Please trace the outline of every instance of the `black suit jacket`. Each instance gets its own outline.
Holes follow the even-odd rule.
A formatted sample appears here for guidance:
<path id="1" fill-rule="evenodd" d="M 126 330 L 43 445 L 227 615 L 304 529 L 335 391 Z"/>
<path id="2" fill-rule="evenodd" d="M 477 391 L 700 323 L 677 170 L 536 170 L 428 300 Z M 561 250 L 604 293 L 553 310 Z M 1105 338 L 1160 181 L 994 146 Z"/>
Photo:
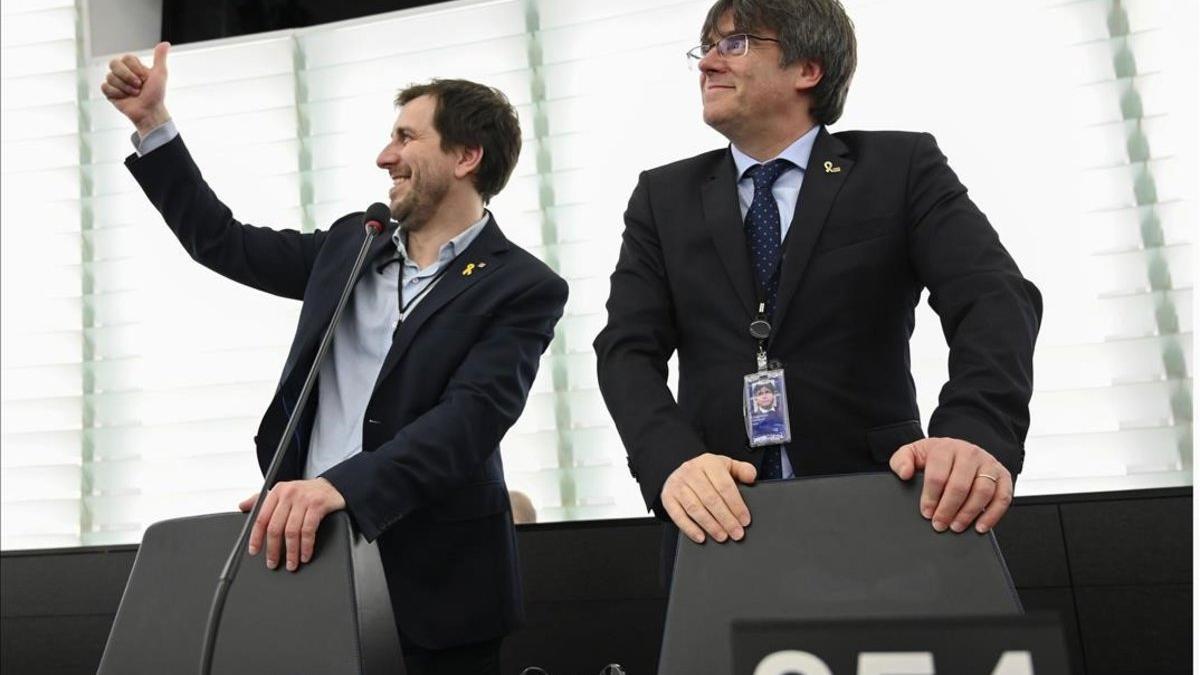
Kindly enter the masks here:
<path id="1" fill-rule="evenodd" d="M 343 494 L 353 520 L 368 539 L 378 541 L 398 628 L 407 640 L 432 649 L 501 637 L 523 618 L 514 531 L 498 445 L 522 410 L 542 354 L 551 339 L 567 297 L 567 284 L 536 258 L 506 240 L 493 219 L 398 328 L 377 380 L 361 385 L 374 388 L 365 413 L 362 451 L 322 474 Z M 128 157 L 127 166 L 192 257 L 222 275 L 255 288 L 303 302 L 295 336 L 274 397 L 262 419 L 256 441 L 260 465 L 265 473 L 364 237 L 361 214 L 346 215 L 326 230 L 308 234 L 255 227 L 237 222 L 204 181 L 179 137 L 142 158 Z M 301 479 L 317 398 L 314 394 L 282 466 L 279 481 Z M 383 234 L 372 244 L 374 259 L 394 244 Z M 470 276 L 459 273 L 464 261 L 477 263 Z"/>
<path id="2" fill-rule="evenodd" d="M 923 437 L 910 367 L 909 342 L 921 289 L 927 287 L 950 348 L 949 377 L 930 423 L 930 434 L 969 440 L 993 454 L 1016 476 L 1021 468 L 1032 384 L 1032 355 L 1041 315 L 1041 295 L 1019 270 L 928 134 L 893 132 L 845 132 L 833 135 L 821 128 L 815 141 L 784 250 L 769 356 L 784 363 L 793 440 L 787 451 L 797 476 L 880 470 L 899 446 Z M 747 448 L 741 397 L 742 376 L 755 370 L 756 341 L 747 331 L 756 309 L 755 289 L 738 201 L 733 155 L 725 148 L 644 172 L 630 198 L 619 261 L 611 279 L 608 323 L 595 341 L 601 390 L 628 452 L 630 467 L 648 505 L 664 516 L 657 502 L 664 481 L 682 462 L 708 451 L 759 464 L 761 453 Z M 667 360 L 676 351 L 679 359 L 678 403 L 665 385 Z"/>

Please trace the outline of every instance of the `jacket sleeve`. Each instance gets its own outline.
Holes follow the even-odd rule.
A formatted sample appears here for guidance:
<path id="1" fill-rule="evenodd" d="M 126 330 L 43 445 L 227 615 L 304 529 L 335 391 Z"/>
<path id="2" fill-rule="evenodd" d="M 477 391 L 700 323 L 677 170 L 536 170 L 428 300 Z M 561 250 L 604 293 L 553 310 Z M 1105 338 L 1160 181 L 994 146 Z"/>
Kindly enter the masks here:
<path id="1" fill-rule="evenodd" d="M 651 206 L 649 182 L 644 172 L 631 197 L 625 216 L 625 227 L 617 266 L 611 277 L 611 289 L 607 304 L 608 322 L 594 341 L 601 392 L 627 451 L 631 474 L 639 482 L 645 503 L 660 517 L 666 517 L 659 500 L 662 487 L 669 475 L 684 462 L 707 451 L 697 431 L 689 424 L 667 385 L 668 361 L 677 348 L 678 334 L 665 262 Z"/>
<path id="2" fill-rule="evenodd" d="M 199 263 L 236 282 L 283 297 L 302 299 L 307 281 L 325 233 L 304 234 L 294 230 L 277 230 L 243 224 L 234 219 L 230 209 L 221 202 L 203 178 L 180 136 L 144 156 L 130 155 L 125 161 L 126 166 L 190 256 Z"/>
<path id="3" fill-rule="evenodd" d="M 468 483 L 522 412 L 542 355 L 554 335 L 554 328 L 563 311 L 569 291 L 564 280 L 551 274 L 516 295 L 512 301 L 496 308 L 494 318 L 470 350 L 449 381 L 438 403 L 373 451 L 356 454 L 321 474 L 343 494 L 349 511 L 367 540 L 373 540 L 407 514 Z"/>
<path id="4" fill-rule="evenodd" d="M 911 226 L 909 234 L 910 257 L 920 281 L 930 290 L 929 304 L 938 314 L 949 349 L 949 379 L 943 387 L 929 426 L 930 435 L 958 438 L 974 443 L 995 456 L 1016 477 L 1022 468 L 1033 382 L 1033 353 L 1043 308 L 1039 289 L 1025 279 L 982 212 L 969 199 L 966 192 L 930 134 L 917 135 L 909 168 L 907 216 Z"/>

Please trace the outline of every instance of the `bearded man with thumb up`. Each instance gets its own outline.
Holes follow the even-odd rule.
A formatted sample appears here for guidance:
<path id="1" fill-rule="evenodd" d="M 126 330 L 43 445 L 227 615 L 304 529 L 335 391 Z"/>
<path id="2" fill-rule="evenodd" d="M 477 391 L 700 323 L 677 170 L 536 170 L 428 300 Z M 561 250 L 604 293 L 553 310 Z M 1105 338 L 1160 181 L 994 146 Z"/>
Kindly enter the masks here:
<path id="1" fill-rule="evenodd" d="M 486 205 L 505 185 L 517 161 L 522 138 L 515 110 L 501 91 L 465 80 L 435 80 L 402 88 L 393 102 L 400 111 L 375 159 L 392 221 L 372 243 L 320 372 L 316 391 L 288 443 L 278 481 L 267 495 L 251 532 L 248 554 L 262 556 L 267 567 L 295 572 L 312 559 L 318 523 L 329 513 L 344 509 L 367 540 L 377 541 L 408 673 L 499 673 L 500 641 L 523 620 L 515 535 L 498 443 L 520 414 L 567 297 L 567 283 L 539 260 L 506 239 Z M 303 302 L 293 344 L 255 440 L 260 465 L 266 472 L 357 256 L 364 243 L 363 213 L 352 213 L 313 233 L 257 227 L 238 222 L 205 182 L 165 105 L 169 44 L 160 43 L 149 68 L 132 54 L 113 59 L 100 90 L 136 128 L 127 167 L 191 257 L 213 271 L 252 288 Z M 238 505 L 250 511 L 255 496 Z"/>

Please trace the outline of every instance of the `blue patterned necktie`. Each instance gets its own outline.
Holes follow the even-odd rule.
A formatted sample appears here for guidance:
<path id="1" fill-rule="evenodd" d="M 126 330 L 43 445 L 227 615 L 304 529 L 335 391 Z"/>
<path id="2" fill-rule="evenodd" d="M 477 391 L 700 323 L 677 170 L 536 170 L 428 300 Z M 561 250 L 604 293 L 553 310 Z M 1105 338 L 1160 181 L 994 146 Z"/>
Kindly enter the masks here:
<path id="1" fill-rule="evenodd" d="M 781 224 L 778 205 L 772 193 L 772 187 L 783 172 L 794 166 L 789 160 L 777 159 L 762 165 L 756 165 L 748 169 L 746 174 L 752 178 L 754 186 L 754 196 L 745 218 L 745 227 L 755 275 L 759 286 L 765 295 L 765 313 L 768 319 L 773 315 L 777 295 L 781 250 Z"/>
<path id="2" fill-rule="evenodd" d="M 773 316 L 778 288 L 781 253 L 781 224 L 778 205 L 772 193 L 773 185 L 783 172 L 794 166 L 789 160 L 777 159 L 764 164 L 751 167 L 746 173 L 752 178 L 754 186 L 754 196 L 745 218 L 745 227 L 755 275 L 765 303 L 765 314 L 768 319 Z M 781 446 L 767 446 L 764 451 L 758 478 L 767 480 L 782 478 Z"/>

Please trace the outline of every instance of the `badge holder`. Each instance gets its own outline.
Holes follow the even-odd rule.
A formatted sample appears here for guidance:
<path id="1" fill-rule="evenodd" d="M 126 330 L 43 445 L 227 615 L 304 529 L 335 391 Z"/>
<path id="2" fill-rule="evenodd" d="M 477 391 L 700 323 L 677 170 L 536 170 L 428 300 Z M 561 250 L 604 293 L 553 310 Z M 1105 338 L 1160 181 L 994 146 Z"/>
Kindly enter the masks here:
<path id="1" fill-rule="evenodd" d="M 759 315 L 750 325 L 750 334 L 758 340 L 757 371 L 744 376 L 743 391 L 743 408 L 746 430 L 749 446 L 753 448 L 778 445 L 791 441 L 791 436 L 784 369 L 776 364 L 769 364 L 766 353 L 766 340 L 770 337 L 771 327 L 763 316 L 763 304 L 759 304 Z"/>

